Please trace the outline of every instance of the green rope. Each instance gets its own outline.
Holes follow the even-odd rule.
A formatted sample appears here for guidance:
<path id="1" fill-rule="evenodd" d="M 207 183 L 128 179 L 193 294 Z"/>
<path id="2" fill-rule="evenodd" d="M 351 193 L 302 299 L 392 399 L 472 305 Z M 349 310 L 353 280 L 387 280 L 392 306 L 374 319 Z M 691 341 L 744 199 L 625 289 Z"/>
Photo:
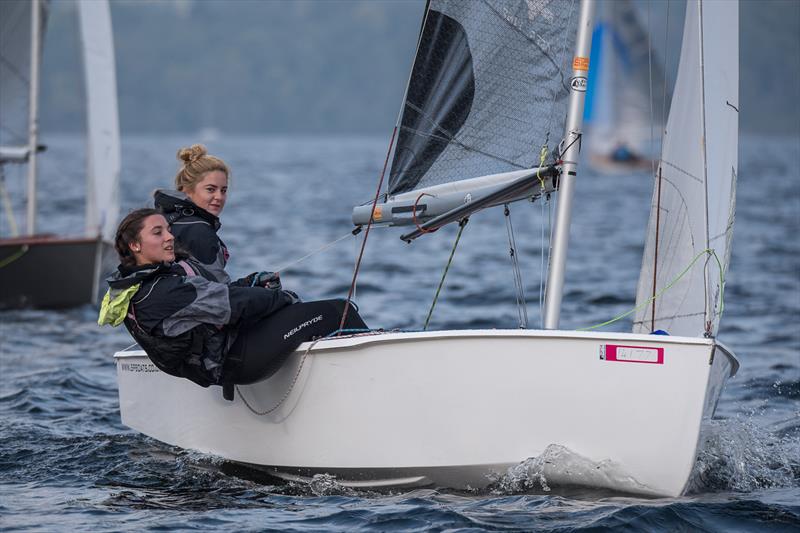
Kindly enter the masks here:
<path id="1" fill-rule="evenodd" d="M 423 331 L 427 329 L 435 306 L 437 302 L 438 298 L 454 256 L 458 244 L 464 228 L 469 220 L 468 218 L 464 218 L 459 223 L 459 229 L 452 249 L 436 292 L 424 324 Z"/>
<path id="2" fill-rule="evenodd" d="M 545 186 L 545 181 L 541 178 L 540 173 L 541 169 L 544 165 L 548 152 L 547 144 L 546 143 L 542 145 L 540 152 L 540 160 L 536 176 L 540 183 L 542 194 L 544 194 Z"/>
<path id="3" fill-rule="evenodd" d="M 0 268 L 3 268 L 9 265 L 24 255 L 29 249 L 28 245 L 23 245 L 18 251 L 4 259 L 0 263 Z"/>
<path id="4" fill-rule="evenodd" d="M 618 321 L 642 309 L 650 304 L 678 282 L 692 267 L 703 255 L 709 255 L 714 257 L 719 267 L 720 281 L 720 304 L 718 314 L 721 315 L 724 309 L 724 302 L 723 298 L 724 290 L 724 283 L 723 270 L 721 262 L 713 249 L 705 249 L 697 254 L 683 271 L 667 285 L 656 294 L 636 307 L 605 322 L 591 326 L 577 329 L 577 331 L 586 331 L 600 328 Z"/>

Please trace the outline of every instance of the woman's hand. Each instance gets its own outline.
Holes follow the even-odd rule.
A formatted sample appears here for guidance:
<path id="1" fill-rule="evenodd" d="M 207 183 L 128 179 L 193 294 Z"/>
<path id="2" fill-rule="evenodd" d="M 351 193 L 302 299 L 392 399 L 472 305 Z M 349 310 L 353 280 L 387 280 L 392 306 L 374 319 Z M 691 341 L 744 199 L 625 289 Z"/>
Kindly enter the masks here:
<path id="1" fill-rule="evenodd" d="M 300 303 L 301 301 L 300 297 L 294 292 L 289 290 L 283 290 L 282 292 L 290 298 L 291 298 L 290 305 L 297 303 Z"/>
<path id="2" fill-rule="evenodd" d="M 250 286 L 253 287 L 257 286 L 272 289 L 282 289 L 279 273 L 262 271 L 262 272 L 253 273 L 247 277 L 250 281 Z"/>

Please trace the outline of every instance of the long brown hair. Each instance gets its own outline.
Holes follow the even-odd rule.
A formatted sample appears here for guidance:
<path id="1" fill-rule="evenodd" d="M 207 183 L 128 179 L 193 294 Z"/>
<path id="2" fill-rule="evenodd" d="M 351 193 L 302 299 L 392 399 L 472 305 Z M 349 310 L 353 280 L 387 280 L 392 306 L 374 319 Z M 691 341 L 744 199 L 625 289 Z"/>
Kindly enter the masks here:
<path id="1" fill-rule="evenodd" d="M 115 249 L 117 253 L 121 264 L 126 267 L 131 267 L 136 266 L 136 260 L 130 248 L 130 244 L 134 243 L 139 241 L 139 235 L 144 225 L 144 220 L 148 217 L 154 215 L 162 215 L 161 211 L 151 208 L 142 208 L 130 212 L 120 223 L 116 232 L 115 243 Z"/>

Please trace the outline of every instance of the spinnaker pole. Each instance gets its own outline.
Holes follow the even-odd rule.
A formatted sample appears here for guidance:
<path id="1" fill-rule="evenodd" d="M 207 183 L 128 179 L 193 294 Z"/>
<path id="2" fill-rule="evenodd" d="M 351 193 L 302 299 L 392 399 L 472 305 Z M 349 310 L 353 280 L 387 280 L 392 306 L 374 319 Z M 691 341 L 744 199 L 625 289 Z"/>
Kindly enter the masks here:
<path id="1" fill-rule="evenodd" d="M 38 103 L 39 81 L 41 30 L 41 11 L 40 0 L 32 0 L 31 7 L 31 26 L 29 104 L 28 159 L 26 231 L 30 235 L 35 234 L 36 226 L 36 177 L 37 173 L 36 162 L 38 143 Z"/>
<path id="2" fill-rule="evenodd" d="M 572 63 L 572 76 L 570 82 L 570 97 L 566 123 L 566 130 L 563 142 L 563 151 L 560 155 L 562 162 L 562 173 L 559 179 L 559 189 L 555 223 L 553 231 L 544 308 L 544 329 L 558 329 L 559 323 L 569 237 L 573 191 L 580 150 L 585 97 L 587 84 L 595 7 L 595 0 L 582 0 L 580 10 L 575 52 Z"/>

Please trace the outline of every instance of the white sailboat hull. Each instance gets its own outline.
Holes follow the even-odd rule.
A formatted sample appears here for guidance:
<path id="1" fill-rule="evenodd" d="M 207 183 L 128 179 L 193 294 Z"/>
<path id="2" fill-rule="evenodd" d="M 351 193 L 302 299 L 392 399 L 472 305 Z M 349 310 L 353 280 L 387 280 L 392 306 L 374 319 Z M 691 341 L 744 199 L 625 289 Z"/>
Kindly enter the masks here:
<path id="1" fill-rule="evenodd" d="M 694 464 L 702 420 L 712 415 L 725 380 L 739 368 L 735 357 L 714 340 L 647 335 L 518 330 L 391 333 L 326 340 L 302 346 L 272 379 L 240 388 L 234 402 L 224 401 L 218 386 L 206 389 L 158 371 L 141 350 L 116 353 L 122 423 L 165 443 L 263 467 L 286 479 L 330 472 L 345 486 L 438 486 L 456 488 L 480 488 L 490 484 L 490 477 L 557 446 L 585 466 L 548 464 L 543 472 L 549 485 L 589 485 L 642 494 L 676 496 L 683 492 Z M 586 471 L 587 463 L 604 473 Z"/>

